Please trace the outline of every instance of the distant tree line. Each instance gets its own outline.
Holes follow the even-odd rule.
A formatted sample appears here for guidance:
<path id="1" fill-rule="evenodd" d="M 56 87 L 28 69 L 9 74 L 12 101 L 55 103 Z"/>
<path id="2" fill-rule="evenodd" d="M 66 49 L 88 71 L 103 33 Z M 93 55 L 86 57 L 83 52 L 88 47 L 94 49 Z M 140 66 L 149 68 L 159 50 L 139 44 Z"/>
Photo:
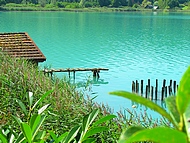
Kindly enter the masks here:
<path id="1" fill-rule="evenodd" d="M 167 9 L 180 8 L 185 7 L 190 9 L 190 0 L 0 0 L 0 6 L 5 6 L 13 4 L 28 5 L 32 6 L 31 5 L 35 6 L 37 5 L 41 7 L 48 7 L 67 8 L 73 8 L 92 7 L 116 7 L 114 8 L 123 7 L 127 7 L 125 6 L 137 8 L 139 7 L 144 8 L 151 8 L 155 6 L 156 6 L 161 9 Z"/>

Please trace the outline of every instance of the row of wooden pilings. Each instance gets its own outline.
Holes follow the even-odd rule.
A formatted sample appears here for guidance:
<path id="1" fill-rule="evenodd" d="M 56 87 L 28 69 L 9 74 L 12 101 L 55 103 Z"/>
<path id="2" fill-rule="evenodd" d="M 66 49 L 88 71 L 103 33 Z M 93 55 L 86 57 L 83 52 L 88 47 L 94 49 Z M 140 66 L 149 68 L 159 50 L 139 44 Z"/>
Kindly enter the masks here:
<path id="1" fill-rule="evenodd" d="M 152 100 L 159 100 L 163 101 L 164 99 L 165 98 L 171 95 L 175 95 L 177 91 L 178 87 L 178 84 L 177 86 L 175 79 L 174 81 L 170 80 L 169 83 L 169 85 L 166 85 L 166 79 L 163 80 L 163 84 L 160 91 L 158 88 L 158 79 L 156 79 L 156 82 L 155 87 L 150 85 L 150 79 L 148 79 L 148 84 L 144 86 L 146 87 L 144 88 L 143 82 L 144 84 L 144 80 L 140 80 L 140 84 L 138 81 L 139 80 L 133 81 L 132 82 L 132 92 L 135 93 L 139 94 L 144 97 Z M 145 93 L 144 90 L 145 89 Z"/>

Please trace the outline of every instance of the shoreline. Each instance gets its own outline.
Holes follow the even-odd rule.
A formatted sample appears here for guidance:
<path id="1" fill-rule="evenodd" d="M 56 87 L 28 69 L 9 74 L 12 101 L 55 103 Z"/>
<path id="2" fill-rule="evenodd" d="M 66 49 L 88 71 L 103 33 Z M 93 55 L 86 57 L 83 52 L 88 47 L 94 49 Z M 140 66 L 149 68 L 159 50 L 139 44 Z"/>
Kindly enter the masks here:
<path id="1" fill-rule="evenodd" d="M 51 12 L 55 11 L 66 12 L 179 12 L 190 13 L 190 10 L 174 10 L 166 9 L 168 10 L 163 9 L 159 9 L 155 10 L 151 9 L 144 9 L 128 7 L 120 8 L 115 8 L 103 7 L 87 8 L 52 8 L 36 7 L 8 7 L 0 6 L 0 10 L 1 12 L 16 11 L 40 11 L 49 12 L 47 11 Z"/>

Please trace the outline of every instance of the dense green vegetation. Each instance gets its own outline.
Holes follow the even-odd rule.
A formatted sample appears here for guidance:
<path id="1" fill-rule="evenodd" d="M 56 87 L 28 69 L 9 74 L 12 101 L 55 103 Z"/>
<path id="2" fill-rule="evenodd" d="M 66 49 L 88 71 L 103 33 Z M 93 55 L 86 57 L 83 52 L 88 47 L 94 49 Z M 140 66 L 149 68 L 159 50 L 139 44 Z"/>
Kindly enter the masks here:
<path id="1" fill-rule="evenodd" d="M 0 10 L 21 10 L 25 11 L 38 10 L 49 10 L 54 11 L 52 10 L 75 11 L 127 11 L 146 10 L 151 10 L 155 7 L 162 10 L 189 10 L 190 8 L 190 1 L 188 0 L 0 0 Z"/>
<path id="2" fill-rule="evenodd" d="M 0 107 L 0 129 L 6 130 L 6 129 L 10 128 L 16 132 L 14 133 L 20 134 L 20 129 L 19 124 L 14 120 L 13 116 L 21 119 L 24 123 L 23 125 L 29 127 L 26 125 L 30 119 L 39 118 L 36 114 L 40 108 L 47 104 L 48 109 L 45 112 L 47 115 L 46 119 L 40 129 L 42 130 L 51 132 L 57 135 L 61 135 L 84 122 L 84 118 L 97 109 L 100 110 L 99 111 L 96 117 L 96 121 L 112 113 L 111 109 L 107 106 L 96 103 L 89 96 L 90 85 L 85 86 L 83 91 L 78 91 L 76 85 L 71 84 L 68 79 L 59 79 L 55 77 L 52 79 L 46 76 L 41 72 L 39 68 L 23 59 L 18 59 L 12 58 L 0 52 L 0 61 L 1 65 L 0 72 L 0 100 L 1 98 Z M 128 128 L 133 125 L 138 125 L 147 128 L 153 128 L 159 125 L 163 125 L 167 126 L 171 124 L 163 120 L 159 119 L 154 120 L 149 116 L 145 113 L 137 113 L 135 110 L 131 111 L 127 109 L 123 111 L 117 113 L 117 117 L 109 121 L 109 120 L 101 124 L 102 125 L 109 129 L 103 132 L 93 135 L 97 142 L 116 142 L 124 128 Z M 28 98 L 29 92 L 33 92 L 33 102 L 29 103 Z M 38 107 L 33 109 L 34 103 L 36 103 L 40 98 L 44 97 L 44 93 L 46 97 L 38 103 Z M 51 137 L 47 134 L 46 138 L 47 142 Z M 48 93 L 47 97 L 46 95 L 47 91 Z"/>

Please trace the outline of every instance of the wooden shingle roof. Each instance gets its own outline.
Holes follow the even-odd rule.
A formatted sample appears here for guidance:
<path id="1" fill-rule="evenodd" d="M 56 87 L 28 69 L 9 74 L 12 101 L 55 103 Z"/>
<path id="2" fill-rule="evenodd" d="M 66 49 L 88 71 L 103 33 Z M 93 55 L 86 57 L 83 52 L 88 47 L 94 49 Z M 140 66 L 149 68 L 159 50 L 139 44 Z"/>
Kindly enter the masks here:
<path id="1" fill-rule="evenodd" d="M 46 58 L 34 42 L 26 32 L 21 32 L 23 33 L 0 33 L 0 51 L 7 52 L 10 56 L 19 57 L 25 58 L 25 59 L 33 61 L 39 63 L 37 62 L 42 62 L 46 60 Z"/>

